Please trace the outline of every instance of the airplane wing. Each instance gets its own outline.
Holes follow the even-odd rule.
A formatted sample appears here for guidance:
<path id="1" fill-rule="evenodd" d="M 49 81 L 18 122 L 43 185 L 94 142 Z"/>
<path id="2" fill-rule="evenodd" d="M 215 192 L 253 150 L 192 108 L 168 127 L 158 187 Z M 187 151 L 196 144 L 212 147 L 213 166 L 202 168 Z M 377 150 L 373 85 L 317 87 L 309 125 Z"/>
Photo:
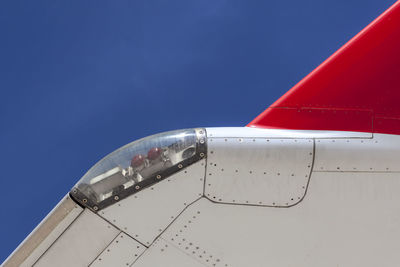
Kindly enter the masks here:
<path id="1" fill-rule="evenodd" d="M 203 267 L 328 266 L 399 266 L 400 213 L 400 0 L 357 35 L 254 120 L 247 127 L 186 129 L 158 134 L 131 143 L 110 154 L 94 165 L 1 266 L 59 266 Z"/>

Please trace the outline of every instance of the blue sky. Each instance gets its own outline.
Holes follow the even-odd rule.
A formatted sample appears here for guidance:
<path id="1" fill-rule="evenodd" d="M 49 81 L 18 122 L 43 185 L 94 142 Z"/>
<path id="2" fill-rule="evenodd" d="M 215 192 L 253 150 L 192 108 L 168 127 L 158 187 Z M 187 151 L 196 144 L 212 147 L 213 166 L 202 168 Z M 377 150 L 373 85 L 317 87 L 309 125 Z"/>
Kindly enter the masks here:
<path id="1" fill-rule="evenodd" d="M 170 1 L 29 1 L 6 0 L 0 2 L 0 122 L 0 184 L 1 192 L 0 263 L 4 260 L 92 165 L 107 154 L 125 144 L 142 137 L 167 130 L 203 126 L 244 126 L 365 26 L 392 4 L 394 0 L 329 0 L 241 1 L 232 0 Z"/>

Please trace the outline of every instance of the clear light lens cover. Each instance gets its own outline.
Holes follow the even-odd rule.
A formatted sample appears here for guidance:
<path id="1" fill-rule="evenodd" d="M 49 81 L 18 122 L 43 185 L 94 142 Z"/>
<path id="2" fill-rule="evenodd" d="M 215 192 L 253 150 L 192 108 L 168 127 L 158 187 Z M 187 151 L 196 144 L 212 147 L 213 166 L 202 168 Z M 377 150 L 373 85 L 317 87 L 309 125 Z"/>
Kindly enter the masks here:
<path id="1" fill-rule="evenodd" d="M 76 185 L 71 192 L 71 195 L 82 204 L 96 211 L 136 192 L 167 177 L 185 167 L 205 157 L 206 153 L 205 138 L 205 129 L 187 129 L 163 133 L 144 138 L 129 144 L 113 152 L 104 158 L 91 168 Z"/>

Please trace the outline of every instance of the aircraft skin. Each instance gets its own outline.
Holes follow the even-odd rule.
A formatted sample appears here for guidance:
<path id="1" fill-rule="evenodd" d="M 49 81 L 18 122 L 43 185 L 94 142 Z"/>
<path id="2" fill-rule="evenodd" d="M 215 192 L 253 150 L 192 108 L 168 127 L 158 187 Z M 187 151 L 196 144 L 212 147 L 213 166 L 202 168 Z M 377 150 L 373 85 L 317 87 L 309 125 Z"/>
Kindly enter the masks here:
<path id="1" fill-rule="evenodd" d="M 400 0 L 259 116 L 246 127 L 185 129 L 156 135 L 133 142 L 108 155 L 89 171 L 9 257 L 1 266 L 120 266 L 151 267 L 252 266 L 257 267 L 278 266 L 399 266 L 400 214 L 400 86 Z"/>

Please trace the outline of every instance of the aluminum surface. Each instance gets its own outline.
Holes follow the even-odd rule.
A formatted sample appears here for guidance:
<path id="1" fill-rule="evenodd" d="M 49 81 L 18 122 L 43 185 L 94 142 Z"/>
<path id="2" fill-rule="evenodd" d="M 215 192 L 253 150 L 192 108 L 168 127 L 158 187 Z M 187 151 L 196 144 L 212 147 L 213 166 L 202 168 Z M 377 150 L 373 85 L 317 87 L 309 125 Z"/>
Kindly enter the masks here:
<path id="1" fill-rule="evenodd" d="M 375 134 L 373 139 L 316 139 L 316 154 L 314 170 L 317 171 L 336 171 L 359 172 L 400 172 L 400 136 L 396 135 Z"/>
<path id="2" fill-rule="evenodd" d="M 363 266 L 367 267 L 386 266 L 397 266 L 400 261 L 398 250 L 400 211 L 400 179 L 396 173 L 338 173 L 318 173 L 312 176 L 308 192 L 304 200 L 297 205 L 289 208 L 278 208 L 217 204 L 203 198 L 188 208 L 179 218 L 161 237 L 169 242 L 190 257 L 196 259 L 213 259 L 212 263 L 201 261 L 206 266 L 227 266 L 232 267 L 250 266 L 254 267 L 281 266 L 333 267 L 340 266 L 346 267 Z"/>
<path id="3" fill-rule="evenodd" d="M 191 203 L 203 195 L 205 168 L 205 160 L 201 160 L 164 180 L 129 197 L 97 213 L 115 225 L 117 227 L 139 241 L 146 245 L 150 245 L 163 230 Z"/>
<path id="4" fill-rule="evenodd" d="M 196 259 L 188 256 L 187 254 L 161 239 L 157 239 L 151 247 L 131 266 L 136 267 L 204 267 L 204 265 Z"/>
<path id="5" fill-rule="evenodd" d="M 313 148 L 314 144 L 312 139 L 236 138 L 218 138 L 208 137 L 208 155 L 205 194 L 210 200 L 223 203 L 286 207 L 296 204 L 303 198 L 306 191 L 313 163 Z"/>
<path id="6" fill-rule="evenodd" d="M 268 129 L 249 127 L 211 127 L 206 129 L 207 133 L 207 137 L 220 138 L 225 137 L 240 138 L 238 137 L 247 138 L 294 138 L 298 139 L 303 138 L 372 138 L 372 133 L 357 132 L 341 131 L 329 131 L 307 130 L 297 130 L 275 129 Z"/>
<path id="7" fill-rule="evenodd" d="M 124 233 L 120 233 L 111 243 L 110 245 L 106 247 L 103 251 L 93 262 L 90 266 L 93 267 L 99 267 L 122 266 L 128 266 L 132 265 L 137 258 L 145 251 L 146 247 L 141 244 Z"/>
<path id="8" fill-rule="evenodd" d="M 34 265 L 36 267 L 51 267 L 55 266 L 60 267 L 73 267 L 87 266 L 105 249 L 120 232 L 120 231 L 112 226 L 107 222 L 86 208 L 79 217 L 74 222 L 40 258 Z"/>

